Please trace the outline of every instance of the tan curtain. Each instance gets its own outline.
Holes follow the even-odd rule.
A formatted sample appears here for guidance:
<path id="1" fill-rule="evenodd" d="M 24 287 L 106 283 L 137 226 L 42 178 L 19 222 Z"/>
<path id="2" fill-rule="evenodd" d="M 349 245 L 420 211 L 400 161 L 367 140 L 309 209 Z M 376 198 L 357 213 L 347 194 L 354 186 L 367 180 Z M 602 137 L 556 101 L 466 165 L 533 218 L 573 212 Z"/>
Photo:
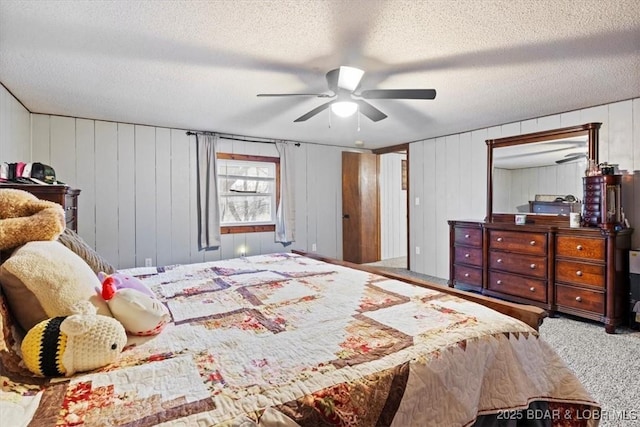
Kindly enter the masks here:
<path id="1" fill-rule="evenodd" d="M 219 137 L 217 134 L 209 135 L 200 135 L 196 134 L 197 156 L 197 199 L 199 250 L 204 250 L 217 249 L 220 245 L 221 241 L 220 234 L 220 213 L 218 197 L 218 190 L 216 148 Z"/>

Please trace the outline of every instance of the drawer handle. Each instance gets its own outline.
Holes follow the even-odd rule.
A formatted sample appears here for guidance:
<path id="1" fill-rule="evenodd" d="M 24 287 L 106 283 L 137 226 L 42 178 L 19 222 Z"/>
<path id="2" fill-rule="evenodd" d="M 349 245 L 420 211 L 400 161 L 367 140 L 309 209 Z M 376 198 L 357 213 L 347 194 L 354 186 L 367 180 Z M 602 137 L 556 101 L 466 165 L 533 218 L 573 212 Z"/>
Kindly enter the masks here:
<path id="1" fill-rule="evenodd" d="M 464 256 L 466 257 L 464 258 L 470 258 L 470 254 L 468 253 L 467 252 Z"/>
<path id="2" fill-rule="evenodd" d="M 537 241 L 534 240 L 530 241 L 530 246 L 535 246 L 536 242 Z"/>
<path id="3" fill-rule="evenodd" d="M 581 245 L 577 245 L 576 249 L 579 251 L 583 250 L 583 246 Z"/>
<path id="4" fill-rule="evenodd" d="M 497 263 L 502 263 L 502 259 L 500 257 L 498 260 L 497 258 Z"/>
<path id="5" fill-rule="evenodd" d="M 579 270 L 576 272 L 577 277 L 578 275 L 580 278 L 583 274 L 583 272 Z"/>
<path id="6" fill-rule="evenodd" d="M 503 240 L 503 238 L 502 237 L 498 237 L 496 240 L 498 241 L 496 242 L 502 242 Z"/>
<path id="7" fill-rule="evenodd" d="M 535 292 L 535 287 L 530 287 L 530 289 L 528 289 L 532 292 Z"/>
<path id="8" fill-rule="evenodd" d="M 470 276 L 469 273 L 465 273 L 464 276 L 466 278 L 468 278 Z"/>
<path id="9" fill-rule="evenodd" d="M 582 300 L 583 299 L 579 296 L 578 296 L 574 299 L 578 302 L 581 302 Z"/>
<path id="10" fill-rule="evenodd" d="M 497 285 L 501 285 L 502 284 L 502 280 L 497 280 L 496 283 Z"/>
<path id="11" fill-rule="evenodd" d="M 469 240 L 470 236 L 469 234 L 465 234 L 464 236 L 467 240 L 468 238 Z"/>
<path id="12" fill-rule="evenodd" d="M 536 264 L 534 263 L 533 262 L 530 266 L 530 269 L 534 269 L 536 268 Z"/>

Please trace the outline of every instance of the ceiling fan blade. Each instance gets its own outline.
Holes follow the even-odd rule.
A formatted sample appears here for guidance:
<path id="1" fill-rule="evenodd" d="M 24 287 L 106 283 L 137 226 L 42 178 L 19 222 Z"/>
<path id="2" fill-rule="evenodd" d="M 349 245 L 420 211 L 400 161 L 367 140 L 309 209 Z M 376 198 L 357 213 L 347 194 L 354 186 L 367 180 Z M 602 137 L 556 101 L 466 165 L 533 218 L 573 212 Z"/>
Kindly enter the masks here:
<path id="1" fill-rule="evenodd" d="M 298 96 L 313 96 L 321 98 L 330 98 L 336 95 L 325 94 L 323 93 L 265 93 L 261 94 L 257 94 L 258 97 L 275 97 Z"/>
<path id="2" fill-rule="evenodd" d="M 426 100 L 435 99 L 436 95 L 436 89 L 374 89 L 372 90 L 365 90 L 360 93 L 359 96 L 365 99 L 424 99 Z"/>
<path id="3" fill-rule="evenodd" d="M 388 116 L 370 104 L 365 101 L 361 100 L 353 100 L 358 104 L 360 113 L 361 113 L 367 117 L 371 120 L 375 122 L 385 119 Z"/>
<path id="4" fill-rule="evenodd" d="M 574 155 L 570 154 L 565 156 L 565 158 L 558 160 L 555 161 L 556 164 L 561 164 L 577 160 L 584 158 L 587 158 L 587 155 L 582 153 L 578 153 Z"/>
<path id="5" fill-rule="evenodd" d="M 334 101 L 330 101 L 317 107 L 305 114 L 293 121 L 295 122 L 300 122 L 305 121 L 321 112 L 329 107 Z"/>

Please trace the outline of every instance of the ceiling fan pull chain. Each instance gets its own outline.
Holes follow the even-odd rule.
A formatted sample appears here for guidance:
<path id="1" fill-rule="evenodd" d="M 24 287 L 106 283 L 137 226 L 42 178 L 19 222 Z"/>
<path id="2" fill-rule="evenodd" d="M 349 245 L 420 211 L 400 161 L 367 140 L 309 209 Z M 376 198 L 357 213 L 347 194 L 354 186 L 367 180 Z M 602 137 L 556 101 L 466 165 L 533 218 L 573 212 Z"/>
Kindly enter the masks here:
<path id="1" fill-rule="evenodd" d="M 357 109 L 357 113 L 356 111 L 357 119 L 357 131 L 360 132 L 360 110 L 359 112 L 360 108 L 358 104 Z"/>
<path id="2" fill-rule="evenodd" d="M 328 122 L 329 126 L 327 127 L 331 128 L 331 119 L 332 113 L 330 108 L 329 111 L 329 118 Z"/>

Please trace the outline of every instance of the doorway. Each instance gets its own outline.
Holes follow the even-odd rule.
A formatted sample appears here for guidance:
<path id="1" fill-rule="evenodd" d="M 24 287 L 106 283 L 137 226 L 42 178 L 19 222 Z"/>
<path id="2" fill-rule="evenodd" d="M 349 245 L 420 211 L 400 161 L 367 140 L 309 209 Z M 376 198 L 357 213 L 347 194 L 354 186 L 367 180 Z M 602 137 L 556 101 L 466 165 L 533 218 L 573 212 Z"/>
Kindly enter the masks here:
<path id="1" fill-rule="evenodd" d="M 376 150 L 372 150 L 372 154 L 355 153 L 343 154 L 343 260 L 352 262 L 372 264 L 385 267 L 408 269 L 410 264 L 408 238 L 409 234 L 408 197 L 410 185 L 409 174 L 409 143 Z"/>
<path id="2" fill-rule="evenodd" d="M 379 154 L 380 164 L 379 185 L 380 201 L 379 205 L 380 213 L 380 265 L 386 267 L 408 269 L 408 165 L 406 149 L 402 151 Z"/>

